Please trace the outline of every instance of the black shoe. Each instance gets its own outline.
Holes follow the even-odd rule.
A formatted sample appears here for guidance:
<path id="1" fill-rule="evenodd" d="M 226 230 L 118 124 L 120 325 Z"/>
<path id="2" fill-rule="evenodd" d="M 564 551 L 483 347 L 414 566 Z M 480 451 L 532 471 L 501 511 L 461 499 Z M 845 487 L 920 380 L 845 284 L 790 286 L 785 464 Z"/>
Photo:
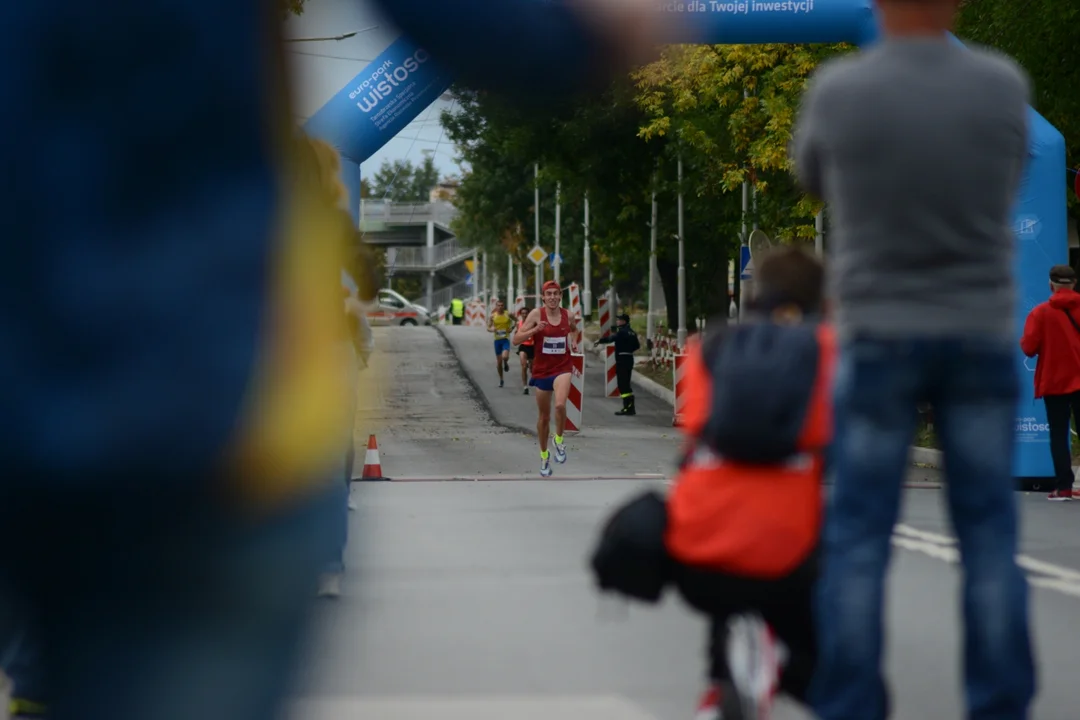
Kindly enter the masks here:
<path id="1" fill-rule="evenodd" d="M 510 370 L 508 361 L 504 361 L 504 372 L 508 372 Z"/>
<path id="2" fill-rule="evenodd" d="M 504 387 L 504 380 L 500 379 L 499 383 L 499 387 L 502 388 Z"/>

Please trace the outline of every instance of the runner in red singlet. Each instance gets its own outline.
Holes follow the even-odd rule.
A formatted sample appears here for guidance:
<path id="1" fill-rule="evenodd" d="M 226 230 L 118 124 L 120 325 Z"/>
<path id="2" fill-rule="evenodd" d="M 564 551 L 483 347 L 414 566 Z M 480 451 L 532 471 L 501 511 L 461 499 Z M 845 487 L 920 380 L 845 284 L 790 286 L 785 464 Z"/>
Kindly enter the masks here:
<path id="1" fill-rule="evenodd" d="M 528 378 L 534 356 L 534 341 L 531 337 L 523 342 L 519 341 L 519 334 L 522 330 L 529 314 L 529 310 L 523 306 L 518 313 L 518 323 L 513 337 L 513 341 L 517 346 L 517 352 L 520 360 L 523 394 L 528 394 Z"/>
<path id="2" fill-rule="evenodd" d="M 571 383 L 572 364 L 571 355 L 571 340 L 577 324 L 561 306 L 562 290 L 556 281 L 548 281 L 543 286 L 543 305 L 530 312 L 523 326 L 516 336 L 517 342 L 532 338 L 534 343 L 534 357 L 530 385 L 534 386 L 538 410 L 538 437 L 541 459 L 540 476 L 549 477 L 552 473 L 547 446 L 550 425 L 552 394 L 555 401 L 555 434 L 554 439 L 555 461 L 562 464 L 567 460 L 563 437 L 566 421 L 566 405 Z"/>

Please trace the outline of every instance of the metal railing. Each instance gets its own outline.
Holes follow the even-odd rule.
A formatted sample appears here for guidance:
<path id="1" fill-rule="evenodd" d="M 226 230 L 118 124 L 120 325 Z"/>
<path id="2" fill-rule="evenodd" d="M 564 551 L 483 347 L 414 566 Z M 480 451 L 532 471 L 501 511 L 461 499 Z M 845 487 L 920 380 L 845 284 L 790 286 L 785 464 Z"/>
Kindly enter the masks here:
<path id="1" fill-rule="evenodd" d="M 475 251 L 471 248 L 465 247 L 455 238 L 433 246 L 388 248 L 386 262 L 388 268 L 392 267 L 396 271 L 407 271 L 438 270 L 448 266 L 465 260 L 472 256 Z"/>
<path id="2" fill-rule="evenodd" d="M 448 307 L 452 299 L 456 297 L 464 299 L 470 299 L 473 295 L 473 289 L 464 282 L 460 282 L 453 285 L 434 291 L 432 297 L 431 304 L 428 309 L 434 311 L 440 307 Z M 413 301 L 422 305 L 427 302 L 426 296 L 422 296 Z"/>
<path id="3" fill-rule="evenodd" d="M 423 203 L 417 202 L 395 202 L 383 200 L 373 200 L 361 199 L 360 216 L 361 221 L 368 220 L 389 223 L 425 223 L 430 220 L 443 225 L 448 225 L 457 216 L 457 210 L 451 203 L 444 201 Z"/>

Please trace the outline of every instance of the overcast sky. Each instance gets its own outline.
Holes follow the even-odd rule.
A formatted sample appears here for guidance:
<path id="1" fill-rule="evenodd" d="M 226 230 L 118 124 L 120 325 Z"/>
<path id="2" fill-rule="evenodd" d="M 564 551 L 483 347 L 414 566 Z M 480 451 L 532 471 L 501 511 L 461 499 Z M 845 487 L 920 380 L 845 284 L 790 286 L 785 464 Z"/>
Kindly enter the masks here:
<path id="1" fill-rule="evenodd" d="M 309 0 L 303 16 L 287 20 L 286 37 L 318 37 L 333 36 L 378 25 L 377 28 L 342 41 L 293 43 L 287 45 L 297 81 L 295 108 L 301 119 L 309 117 L 364 69 L 368 63 L 395 40 L 400 34 L 364 0 Z M 454 161 L 454 147 L 443 132 L 439 122 L 440 111 L 451 106 L 449 102 L 440 100 L 420 113 L 417 118 L 361 166 L 362 176 L 369 177 L 375 173 L 384 160 L 408 159 L 415 164 L 423 162 L 425 150 L 432 151 L 434 160 L 442 175 L 460 174 L 460 169 Z"/>

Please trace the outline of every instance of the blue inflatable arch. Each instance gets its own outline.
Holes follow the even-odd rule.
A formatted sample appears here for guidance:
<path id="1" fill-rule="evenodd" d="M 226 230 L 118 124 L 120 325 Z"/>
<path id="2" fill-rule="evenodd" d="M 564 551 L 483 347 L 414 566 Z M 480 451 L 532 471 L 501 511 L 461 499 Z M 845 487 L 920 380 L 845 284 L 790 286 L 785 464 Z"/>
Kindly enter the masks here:
<path id="1" fill-rule="evenodd" d="M 350 193 L 350 207 L 357 214 L 360 194 L 360 165 L 449 88 L 452 78 L 423 49 L 403 37 L 389 47 L 306 122 L 306 131 L 335 145 L 343 157 L 345 183 Z M 664 39 L 671 43 L 747 44 L 764 43 L 807 44 L 849 42 L 863 47 L 874 42 L 879 35 L 871 0 L 658 0 L 658 11 L 686 14 L 693 37 L 675 35 Z M 1050 265 L 1068 262 L 1065 191 L 1062 185 L 1066 165 L 1064 137 L 1039 114 L 1030 110 L 1030 163 L 1025 172 L 1013 219 L 1018 247 L 1016 270 L 1019 298 L 1016 312 L 1020 328 L 1030 309 L 1047 297 L 1047 272 Z M 1017 364 L 1021 377 L 1022 395 L 1016 418 L 1016 462 L 1013 473 L 1019 478 L 1048 478 L 1054 476 L 1049 450 L 1049 434 L 1042 402 L 1034 400 L 1032 376 L 1035 361 L 1025 359 L 1017 350 Z"/>

